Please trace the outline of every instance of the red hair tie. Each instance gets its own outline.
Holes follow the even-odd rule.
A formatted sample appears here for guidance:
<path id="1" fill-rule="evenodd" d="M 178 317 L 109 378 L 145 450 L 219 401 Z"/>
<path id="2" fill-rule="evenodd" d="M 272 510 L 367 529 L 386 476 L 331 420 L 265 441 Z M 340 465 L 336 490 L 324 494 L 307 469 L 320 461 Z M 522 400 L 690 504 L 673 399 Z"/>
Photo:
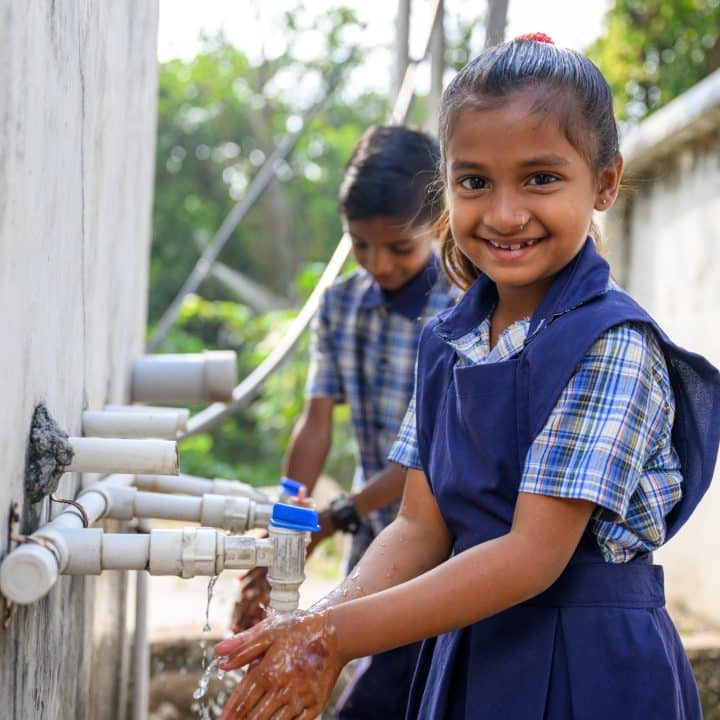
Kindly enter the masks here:
<path id="1" fill-rule="evenodd" d="M 534 32 L 520 35 L 515 38 L 515 40 L 525 40 L 548 43 L 549 44 L 555 44 L 552 38 L 548 35 L 544 33 L 540 32 Z"/>

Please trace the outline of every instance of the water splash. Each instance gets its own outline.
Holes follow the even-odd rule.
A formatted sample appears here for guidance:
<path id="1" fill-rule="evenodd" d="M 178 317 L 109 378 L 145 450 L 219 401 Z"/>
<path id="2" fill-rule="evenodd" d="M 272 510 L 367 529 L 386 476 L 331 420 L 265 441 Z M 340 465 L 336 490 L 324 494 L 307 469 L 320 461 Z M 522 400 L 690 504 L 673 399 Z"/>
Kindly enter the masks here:
<path id="1" fill-rule="evenodd" d="M 219 657 L 213 660 L 204 668 L 196 689 L 193 693 L 193 699 L 200 700 L 206 696 L 211 678 L 214 676 L 221 680 L 224 676 L 224 671 L 216 667 L 219 661 Z M 206 708 L 201 707 L 203 720 L 209 717 L 206 712 Z"/>

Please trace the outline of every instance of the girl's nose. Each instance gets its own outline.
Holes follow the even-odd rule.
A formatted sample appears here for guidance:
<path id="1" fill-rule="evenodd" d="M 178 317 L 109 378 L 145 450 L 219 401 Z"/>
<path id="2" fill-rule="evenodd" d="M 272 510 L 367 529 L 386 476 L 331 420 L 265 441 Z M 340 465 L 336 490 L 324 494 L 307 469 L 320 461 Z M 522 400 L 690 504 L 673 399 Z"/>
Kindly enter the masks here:
<path id="1" fill-rule="evenodd" d="M 374 276 L 385 276 L 392 272 L 392 261 L 387 252 L 375 250 L 369 254 L 367 270 Z"/>
<path id="2" fill-rule="evenodd" d="M 489 229 L 501 235 L 510 235 L 522 232 L 530 221 L 530 213 L 526 210 L 522 206 L 512 194 L 507 192 L 496 195 L 484 214 L 482 220 Z"/>

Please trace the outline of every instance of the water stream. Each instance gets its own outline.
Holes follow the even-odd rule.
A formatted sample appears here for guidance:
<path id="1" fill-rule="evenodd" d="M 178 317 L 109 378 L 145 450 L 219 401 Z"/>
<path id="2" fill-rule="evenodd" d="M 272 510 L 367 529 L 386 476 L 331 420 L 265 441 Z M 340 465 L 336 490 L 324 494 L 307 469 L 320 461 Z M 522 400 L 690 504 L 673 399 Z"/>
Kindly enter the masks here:
<path id="1" fill-rule="evenodd" d="M 192 706 L 200 720 L 213 720 L 208 703 L 208 687 L 211 679 L 214 675 L 220 679 L 224 676 L 223 671 L 217 668 L 217 659 L 209 660 L 212 652 L 207 637 L 211 630 L 209 615 L 214 586 L 219 576 L 212 576 L 208 584 L 208 592 L 205 616 L 205 623 L 202 629 L 203 635 L 200 645 L 203 652 L 201 665 L 202 673 L 196 689 L 193 693 L 193 700 L 199 701 Z"/>
<path id="2" fill-rule="evenodd" d="M 208 593 L 205 616 L 205 623 L 202 629 L 203 637 L 200 644 L 203 654 L 201 663 L 202 673 L 198 682 L 198 686 L 193 693 L 194 702 L 191 708 L 199 720 L 217 720 L 221 716 L 224 705 L 232 690 L 242 677 L 242 673 L 238 671 L 225 672 L 216 666 L 220 658 L 213 658 L 213 652 L 208 639 L 211 628 L 209 620 L 209 616 L 214 586 L 219 576 L 215 576 L 209 579 Z M 209 685 L 214 678 L 224 680 L 223 689 L 214 696 L 209 691 Z"/>

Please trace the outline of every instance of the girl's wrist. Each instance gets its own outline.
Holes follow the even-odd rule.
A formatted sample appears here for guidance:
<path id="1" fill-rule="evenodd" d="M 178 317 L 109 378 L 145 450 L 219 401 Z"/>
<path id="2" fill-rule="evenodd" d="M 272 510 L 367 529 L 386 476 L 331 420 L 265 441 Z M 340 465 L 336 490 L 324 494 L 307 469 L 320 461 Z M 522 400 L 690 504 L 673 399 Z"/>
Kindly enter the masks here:
<path id="1" fill-rule="evenodd" d="M 343 613 L 341 611 L 342 606 L 331 606 L 321 611 L 325 616 L 325 622 L 328 629 L 328 633 L 334 637 L 334 645 L 336 649 L 340 663 L 344 665 L 355 658 L 348 646 L 349 637 L 343 622 Z"/>

